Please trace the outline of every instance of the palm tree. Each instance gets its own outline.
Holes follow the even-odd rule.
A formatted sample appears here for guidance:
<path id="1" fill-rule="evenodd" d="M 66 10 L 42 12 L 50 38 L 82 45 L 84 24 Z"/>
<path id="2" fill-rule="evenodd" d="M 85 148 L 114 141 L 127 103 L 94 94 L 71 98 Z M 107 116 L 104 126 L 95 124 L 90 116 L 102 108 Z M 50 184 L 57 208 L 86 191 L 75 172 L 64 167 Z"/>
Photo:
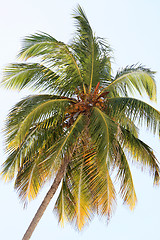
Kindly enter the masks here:
<path id="1" fill-rule="evenodd" d="M 45 33 L 37 33 L 25 38 L 19 56 L 23 62 L 9 65 L 6 69 L 2 83 L 8 89 L 20 89 L 29 88 L 36 91 L 35 95 L 28 96 L 16 104 L 10 111 L 7 118 L 5 127 L 6 139 L 6 146 L 8 157 L 3 166 L 2 174 L 5 180 L 14 180 L 19 196 L 25 203 L 29 200 L 35 198 L 44 184 L 49 181 L 54 181 L 37 212 L 23 238 L 25 240 L 30 238 L 33 232 L 59 185 L 61 189 L 55 205 L 55 210 L 61 223 L 65 220 L 76 224 L 79 230 L 95 213 L 106 216 L 109 221 L 116 204 L 116 191 L 112 180 L 113 175 L 121 188 L 119 192 L 125 204 L 129 205 L 130 209 L 134 208 L 137 200 L 128 159 L 148 169 L 154 179 L 154 184 L 158 184 L 160 177 L 159 164 L 151 148 L 138 138 L 138 127 L 144 125 L 154 134 L 160 134 L 160 113 L 147 103 L 132 97 L 136 90 L 143 98 L 143 94 L 147 94 L 151 101 L 156 101 L 156 85 L 154 79 L 154 72 L 144 67 L 135 65 L 129 66 L 121 70 L 113 77 L 111 71 L 111 49 L 105 40 L 94 35 L 83 9 L 79 5 L 74 14 L 77 30 L 71 44 L 66 44 Z M 28 63 L 28 59 L 33 60 Z M 35 59 L 38 63 L 33 63 Z"/>

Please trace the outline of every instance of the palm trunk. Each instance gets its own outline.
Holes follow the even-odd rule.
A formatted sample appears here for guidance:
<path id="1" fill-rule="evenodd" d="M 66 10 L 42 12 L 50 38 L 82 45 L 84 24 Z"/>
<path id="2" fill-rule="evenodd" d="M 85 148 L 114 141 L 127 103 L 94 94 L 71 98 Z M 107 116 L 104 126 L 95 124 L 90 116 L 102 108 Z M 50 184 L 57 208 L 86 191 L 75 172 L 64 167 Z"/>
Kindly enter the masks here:
<path id="1" fill-rule="evenodd" d="M 45 211 L 50 202 L 56 191 L 64 175 L 66 169 L 69 162 L 68 158 L 67 160 L 66 158 L 64 162 L 61 166 L 58 172 L 50 189 L 46 195 L 44 199 L 36 213 L 25 234 L 24 235 L 22 240 L 26 240 L 30 239 L 31 236 L 37 225 Z"/>

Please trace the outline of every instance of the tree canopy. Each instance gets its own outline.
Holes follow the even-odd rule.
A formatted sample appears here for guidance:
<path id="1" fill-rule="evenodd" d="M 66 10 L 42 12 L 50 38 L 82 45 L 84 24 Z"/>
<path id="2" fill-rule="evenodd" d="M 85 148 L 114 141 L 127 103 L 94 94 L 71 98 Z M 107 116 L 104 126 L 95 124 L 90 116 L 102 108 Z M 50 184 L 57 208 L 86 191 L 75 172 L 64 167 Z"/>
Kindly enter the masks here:
<path id="1" fill-rule="evenodd" d="M 156 85 L 154 77 L 155 72 L 141 65 L 133 65 L 123 68 L 113 75 L 112 70 L 112 49 L 105 39 L 98 37 L 94 34 L 87 18 L 82 8 L 78 6 L 73 15 L 76 25 L 76 31 L 72 41 L 68 44 L 58 41 L 48 34 L 41 32 L 28 36 L 24 39 L 22 48 L 18 56 L 21 62 L 6 66 L 2 83 L 6 88 L 19 90 L 27 88 L 37 92 L 21 100 L 11 109 L 6 120 L 5 130 L 7 158 L 3 165 L 2 174 L 5 180 L 14 180 L 19 196 L 24 202 L 35 198 L 44 184 L 48 181 L 53 180 L 63 164 L 67 163 L 61 182 L 61 189 L 54 208 L 62 225 L 65 220 L 75 224 L 80 229 L 90 220 L 95 213 L 106 216 L 109 220 L 115 208 L 117 191 L 115 187 L 115 181 L 119 182 L 120 189 L 118 191 L 125 204 L 129 205 L 130 209 L 134 209 L 137 199 L 129 163 L 136 163 L 148 169 L 153 178 L 154 184 L 159 184 L 160 175 L 159 164 L 151 148 L 139 138 L 139 127 L 144 126 L 154 134 L 160 135 L 160 112 L 141 100 L 134 98 L 135 91 L 142 95 L 147 94 L 151 101 L 156 101 Z"/>

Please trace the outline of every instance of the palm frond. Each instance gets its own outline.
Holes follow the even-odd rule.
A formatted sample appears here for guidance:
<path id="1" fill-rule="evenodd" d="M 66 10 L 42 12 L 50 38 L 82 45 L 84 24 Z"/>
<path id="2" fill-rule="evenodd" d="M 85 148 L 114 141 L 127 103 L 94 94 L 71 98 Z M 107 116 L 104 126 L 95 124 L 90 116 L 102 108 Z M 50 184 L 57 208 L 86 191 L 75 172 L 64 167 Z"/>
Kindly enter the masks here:
<path id="1" fill-rule="evenodd" d="M 47 150 L 64 134 L 63 129 L 58 126 L 55 128 L 49 128 L 47 122 L 47 128 L 45 127 L 44 129 L 44 122 L 43 125 L 39 125 L 29 131 L 28 135 L 26 136 L 24 140 L 19 147 L 15 150 L 14 144 L 13 147 L 9 145 L 7 151 L 9 155 L 4 163 L 3 162 L 2 169 L 2 173 L 3 178 L 5 181 L 9 181 L 13 179 L 15 177 L 17 177 L 17 171 L 20 176 L 20 173 L 25 171 L 26 167 L 31 163 L 34 158 L 35 160 L 35 155 L 39 157 L 39 161 L 43 159 L 43 155 L 45 155 Z"/>
<path id="2" fill-rule="evenodd" d="M 17 64 L 11 64 L 5 68 L 4 72 L 4 76 L 2 82 L 1 81 L 2 86 L 3 86 L 9 89 L 15 89 L 20 90 L 26 88 L 35 90 L 46 91 L 46 89 L 48 93 L 50 92 L 53 94 L 57 89 L 58 82 L 59 76 L 55 74 L 52 70 L 44 66 L 37 63 L 21 63 Z"/>
<path id="3" fill-rule="evenodd" d="M 92 83 L 93 79 L 94 63 L 95 57 L 96 45 L 94 39 L 93 33 L 87 18 L 84 12 L 80 6 L 78 4 L 78 7 L 73 16 L 76 21 L 77 33 L 76 41 L 75 42 L 73 46 L 74 46 L 74 50 L 78 53 L 79 52 L 81 52 L 81 58 L 83 57 L 83 60 L 85 63 L 83 67 L 86 66 L 86 68 L 85 70 L 83 69 L 85 81 L 87 81 L 89 75 L 89 82 L 86 82 L 89 88 L 89 91 L 91 91 Z M 82 54 L 83 52 L 84 54 L 83 56 Z M 89 64 L 85 65 L 89 62 Z M 89 66 L 89 70 L 88 68 Z"/>
<path id="4" fill-rule="evenodd" d="M 78 134 L 79 136 L 83 127 L 83 116 L 78 116 L 77 120 L 68 133 L 64 135 L 62 139 L 56 142 L 52 139 L 47 138 L 49 144 L 46 149 L 43 141 L 38 146 L 37 151 L 35 151 L 35 147 L 33 146 L 27 150 L 25 146 L 25 151 L 16 156 L 18 156 L 20 160 L 18 163 L 15 153 L 14 156 L 13 163 L 11 166 L 7 165 L 3 176 L 7 176 L 7 174 L 14 170 L 13 165 L 19 163 L 18 167 L 16 170 L 18 172 L 15 181 L 15 187 L 19 193 L 19 197 L 26 203 L 28 199 L 29 200 L 34 199 L 37 195 L 39 191 L 47 179 L 52 178 L 63 160 L 64 155 L 68 150 L 71 145 L 71 141 L 73 143 L 77 140 Z M 9 163 L 9 159 L 6 163 Z M 48 144 L 45 142 L 46 146 Z M 39 139 L 38 143 L 41 140 Z M 51 145 L 54 144 L 54 147 Z M 44 144 L 44 149 L 43 147 Z"/>
<path id="5" fill-rule="evenodd" d="M 111 117 L 112 118 L 119 118 L 119 119 L 120 124 L 122 119 L 123 122 L 123 118 L 126 117 L 128 118 L 136 124 L 145 125 L 149 130 L 153 132 L 153 134 L 158 134 L 160 137 L 160 112 L 148 104 L 140 100 L 133 98 L 127 98 L 129 97 L 124 98 L 120 97 L 122 98 L 111 98 L 107 99 L 106 111 Z"/>
<path id="6" fill-rule="evenodd" d="M 95 158 L 87 164 L 91 165 L 90 166 L 90 170 L 89 174 L 91 192 L 93 196 L 92 195 L 93 200 L 92 205 L 93 203 L 93 210 L 97 212 L 97 214 L 101 214 L 103 216 L 107 216 L 107 221 L 109 221 L 114 211 L 116 204 L 116 193 L 113 182 L 112 181 L 109 170 L 106 163 L 102 166 L 100 163 L 99 159 Z"/>
<path id="7" fill-rule="evenodd" d="M 75 19 L 76 31 L 77 35 L 76 40 L 79 40 L 77 46 L 80 51 L 80 46 L 82 47 L 81 51 L 85 53 L 86 55 L 90 54 L 91 48 L 92 50 L 93 38 L 93 33 L 91 27 L 87 18 L 83 10 L 79 4 L 77 8 L 74 12 L 73 17 Z M 75 44 L 77 44 L 77 41 L 75 41 Z"/>
<path id="8" fill-rule="evenodd" d="M 4 131 L 6 138 L 7 151 L 10 149 L 9 145 L 11 146 L 10 142 L 14 139 L 19 129 L 20 125 L 24 120 L 33 110 L 34 109 L 41 104 L 42 104 L 47 101 L 49 101 L 55 99 L 59 99 L 61 98 L 57 96 L 44 94 L 45 95 L 35 95 L 29 96 L 25 98 L 16 104 L 10 111 L 7 117 L 5 124 Z M 54 122 L 53 118 L 48 119 L 48 121 L 43 122 L 43 126 L 48 124 L 48 126 L 51 125 L 51 121 L 53 125 L 53 121 Z M 36 127 L 41 127 L 38 125 L 34 127 L 33 127 L 31 131 L 32 133 Z"/>
<path id="9" fill-rule="evenodd" d="M 2 166 L 2 170 L 1 174 L 3 178 L 6 182 L 12 180 L 17 173 L 17 172 L 19 168 L 20 163 L 19 163 L 20 161 L 19 158 L 17 162 L 17 154 L 18 150 L 16 150 L 11 153 L 3 164 Z"/>
<path id="10" fill-rule="evenodd" d="M 77 140 L 73 151 L 71 160 L 69 163 L 64 179 L 65 189 L 63 190 L 64 185 L 62 185 L 61 191 L 55 206 L 55 209 L 60 221 L 63 223 L 64 220 L 74 222 L 78 228 L 80 230 L 86 222 L 88 220 L 91 218 L 91 205 L 92 199 L 90 183 L 90 173 L 91 169 L 90 166 L 90 162 L 93 157 L 95 153 L 95 148 L 88 141 L 87 134 L 84 128 L 83 132 Z M 62 199 L 62 193 L 66 190 L 68 194 L 63 195 Z M 66 201 L 64 205 L 63 204 L 64 198 Z M 89 143 L 87 148 L 86 141 Z"/>
<path id="11" fill-rule="evenodd" d="M 61 135 L 60 139 L 55 142 L 47 151 L 47 152 L 43 154 L 42 159 L 40 164 L 41 166 L 42 172 L 48 172 L 48 176 L 52 177 L 55 172 L 57 171 L 60 166 L 61 162 L 62 162 L 64 157 L 69 151 L 70 147 L 72 147 L 76 144 L 78 137 L 82 134 L 80 133 L 84 130 L 85 124 L 85 118 L 83 115 L 79 115 L 71 127 L 68 129 Z"/>
<path id="12" fill-rule="evenodd" d="M 60 193 L 55 204 L 54 210 L 59 219 L 60 224 L 63 226 L 64 226 L 64 222 L 67 221 L 72 222 L 74 218 L 75 214 L 75 200 L 67 184 L 67 180 L 65 178 L 62 183 L 62 185 Z"/>
<path id="13" fill-rule="evenodd" d="M 73 91 L 76 88 L 80 87 L 84 92 L 85 93 L 86 91 L 83 78 L 75 56 L 69 46 L 69 45 L 65 44 L 62 42 L 56 40 L 49 35 L 45 33 L 37 33 L 35 34 L 25 38 L 24 42 L 24 46 L 21 51 L 19 55 L 20 55 L 22 59 L 26 59 L 34 57 L 39 57 L 41 61 L 56 73 L 56 75 L 60 76 L 59 81 L 58 80 L 59 85 L 58 87 L 61 91 L 66 93 L 65 89 L 67 86 L 67 90 Z"/>
<path id="14" fill-rule="evenodd" d="M 107 215 L 108 217 L 108 221 L 112 215 L 113 209 L 114 211 L 114 206 L 116 203 L 116 197 L 114 185 L 111 179 L 108 169 L 106 169 L 106 181 L 105 179 L 107 186 L 104 187 L 107 189 L 103 189 L 103 193 L 100 194 L 103 194 L 100 199 L 100 207 L 103 209 L 101 210 L 103 215 Z"/>
<path id="15" fill-rule="evenodd" d="M 20 199 L 26 204 L 28 199 L 29 201 L 36 198 L 39 191 L 42 186 L 45 182 L 45 180 L 46 176 L 39 171 L 38 163 L 39 161 L 38 155 L 37 157 L 32 158 L 32 160 L 28 162 L 27 166 L 18 172 L 15 182 L 15 188 L 19 194 Z"/>
<path id="16" fill-rule="evenodd" d="M 138 93 L 142 96 L 144 92 L 148 95 L 151 100 L 156 101 L 156 86 L 154 78 L 154 72 L 149 69 L 139 66 L 132 65 L 131 67 L 127 66 L 126 68 L 119 72 L 117 74 L 113 80 L 104 90 L 109 91 L 110 91 L 110 95 L 108 96 L 116 96 L 120 94 L 120 96 L 128 96 L 128 89 L 131 94 L 133 94 L 136 92 L 134 90 L 138 91 Z"/>
<path id="17" fill-rule="evenodd" d="M 154 184 L 156 184 L 158 185 L 160 181 L 160 173 L 159 164 L 152 150 L 149 146 L 139 139 L 135 137 L 127 130 L 122 127 L 121 128 L 122 139 L 121 142 L 122 148 L 123 148 L 129 152 L 134 161 L 135 163 L 135 161 L 143 167 L 149 169 L 150 174 L 153 176 L 154 180 Z"/>
<path id="18" fill-rule="evenodd" d="M 127 159 L 123 150 L 118 142 L 115 142 L 114 148 L 115 160 L 115 165 L 117 168 L 117 180 L 121 181 L 120 182 L 120 193 L 125 204 L 129 205 L 130 209 L 133 210 L 137 201 L 137 199 L 133 182 L 133 180 L 129 165 Z"/>
<path id="19" fill-rule="evenodd" d="M 109 152 L 110 145 L 112 144 L 112 141 L 117 132 L 117 125 L 102 111 L 99 108 L 95 107 L 94 107 L 93 111 L 92 111 L 90 127 L 91 137 L 93 142 L 97 147 L 97 155 L 100 160 L 100 161 L 104 162 L 107 161 L 107 156 Z"/>
<path id="20" fill-rule="evenodd" d="M 39 105 L 31 111 L 21 123 L 18 130 L 16 135 L 14 139 L 13 140 L 13 145 L 16 147 L 20 146 L 26 136 L 27 135 L 30 128 L 36 126 L 34 125 L 42 122 L 49 118 L 51 118 L 53 115 L 58 117 L 54 120 L 56 121 L 55 126 L 58 121 L 59 117 L 63 114 L 64 114 L 66 108 L 65 108 L 67 103 L 67 105 L 69 104 L 69 100 L 67 99 L 54 99 L 45 102 Z"/>
<path id="21" fill-rule="evenodd" d="M 39 32 L 41 33 L 36 33 L 36 34 L 25 37 L 23 41 L 22 48 L 19 53 L 18 56 L 19 58 L 26 59 L 33 57 L 35 57 L 42 56 L 46 54 L 47 47 L 48 45 L 48 49 L 52 50 L 52 46 L 56 45 L 58 41 L 54 38 L 48 34 L 43 32 Z"/>
<path id="22" fill-rule="evenodd" d="M 78 5 L 78 7 L 75 11 L 73 16 L 76 21 L 75 23 L 77 31 L 75 32 L 77 33 L 74 39 L 72 44 L 72 48 L 76 54 L 78 61 L 81 63 L 82 67 L 82 72 L 85 83 L 87 86 L 90 93 L 93 86 L 95 87 L 100 80 L 109 79 L 110 73 L 110 60 L 110 48 L 108 44 L 106 43 L 104 39 L 95 37 L 91 28 L 88 20 L 82 8 Z"/>
<path id="23" fill-rule="evenodd" d="M 88 189 L 88 183 L 86 177 L 85 179 L 85 174 L 84 163 L 82 162 L 79 168 L 75 169 L 72 173 L 72 181 L 74 181 L 74 186 L 72 189 L 73 195 L 75 199 L 75 210 L 76 224 L 79 230 L 81 230 L 85 223 L 90 219 L 91 201 L 91 197 L 90 193 Z"/>
<path id="24" fill-rule="evenodd" d="M 46 112 L 48 110 L 44 108 L 49 104 L 50 108 L 50 101 L 55 100 L 56 96 L 45 95 L 41 95 L 35 96 L 28 97 L 23 100 L 17 104 L 14 107 L 9 114 L 5 128 L 7 149 L 6 150 L 9 155 L 7 159 L 4 163 L 2 167 L 2 173 L 3 177 L 7 180 L 11 180 L 15 177 L 16 173 L 25 163 L 26 156 L 32 159 L 34 156 L 34 154 L 45 150 L 51 146 L 63 133 L 63 130 L 61 125 L 64 113 L 61 106 L 60 110 L 58 105 L 53 107 L 57 109 L 53 116 L 48 116 L 42 121 L 36 122 L 34 118 L 34 111 L 39 112 L 40 116 L 43 114 L 39 108 L 41 106 L 44 104 L 46 105 L 42 107 Z M 19 130 L 22 128 L 24 134 L 18 145 L 15 144 L 16 140 L 19 141 L 18 138 Z M 28 124 L 27 127 L 25 120 Z M 27 122 L 26 117 L 28 120 Z"/>

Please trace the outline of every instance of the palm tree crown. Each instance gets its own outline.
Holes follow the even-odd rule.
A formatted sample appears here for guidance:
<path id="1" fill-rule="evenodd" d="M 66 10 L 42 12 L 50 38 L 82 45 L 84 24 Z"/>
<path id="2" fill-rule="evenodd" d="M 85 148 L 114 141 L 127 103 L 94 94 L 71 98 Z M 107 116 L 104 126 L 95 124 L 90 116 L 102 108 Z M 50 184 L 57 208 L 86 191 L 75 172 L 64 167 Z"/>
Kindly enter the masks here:
<path id="1" fill-rule="evenodd" d="M 112 50 L 105 40 L 94 35 L 89 23 L 83 11 L 79 5 L 73 16 L 76 23 L 76 33 L 71 43 L 66 44 L 45 33 L 37 33 L 25 38 L 19 56 L 23 62 L 9 65 L 5 70 L 5 75 L 2 83 L 7 88 L 20 90 L 26 88 L 36 90 L 37 95 L 28 96 L 16 104 L 11 110 L 8 115 L 5 128 L 8 157 L 3 166 L 2 176 L 7 180 L 15 179 L 15 187 L 18 191 L 20 198 L 25 201 L 35 198 L 43 185 L 49 180 L 53 179 L 63 165 L 67 162 L 61 181 L 61 189 L 55 205 L 55 210 L 61 223 L 65 220 L 76 223 L 79 229 L 96 213 L 105 216 L 109 219 L 116 204 L 116 192 L 113 182 L 113 175 L 120 184 L 120 194 L 124 202 L 133 210 L 137 200 L 132 177 L 128 160 L 136 162 L 149 170 L 154 179 L 154 184 L 158 184 L 160 177 L 159 164 L 151 148 L 138 138 L 138 126 L 144 125 L 155 134 L 160 134 L 160 113 L 147 103 L 132 97 L 136 90 L 142 97 L 145 92 L 151 100 L 156 101 L 156 86 L 154 78 L 154 72 L 141 66 L 136 65 L 128 66 L 112 77 L 111 64 Z M 29 59 L 34 59 L 38 63 L 28 62 Z"/>

